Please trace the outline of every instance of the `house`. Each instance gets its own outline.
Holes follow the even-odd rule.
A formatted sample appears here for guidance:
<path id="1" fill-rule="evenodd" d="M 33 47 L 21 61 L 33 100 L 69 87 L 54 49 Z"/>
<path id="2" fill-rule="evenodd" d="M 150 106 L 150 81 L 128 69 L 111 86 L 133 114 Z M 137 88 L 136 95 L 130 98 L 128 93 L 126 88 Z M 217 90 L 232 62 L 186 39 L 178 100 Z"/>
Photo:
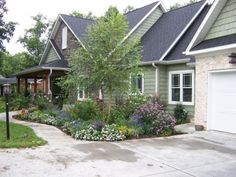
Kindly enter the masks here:
<path id="1" fill-rule="evenodd" d="M 215 0 L 215 1 L 187 48 L 186 54 L 189 55 L 195 56 L 196 79 L 195 82 L 195 124 L 204 126 L 209 130 L 218 130 L 232 133 L 236 133 L 236 79 L 236 0 Z"/>
<path id="2" fill-rule="evenodd" d="M 138 9 L 128 12 L 125 16 L 129 25 L 129 32 L 125 38 L 139 37 L 143 46 L 143 58 L 140 65 L 143 69 L 143 73 L 137 79 L 136 85 L 142 94 L 159 94 L 161 101 L 165 102 L 169 110 L 172 111 L 176 104 L 180 103 L 184 104 L 189 112 L 190 116 L 194 117 L 195 93 L 195 58 L 184 54 L 190 42 L 209 10 L 210 6 L 208 1 L 203 0 L 199 2 L 167 12 L 162 2 L 158 1 Z M 68 64 L 71 53 L 79 47 L 85 47 L 83 44 L 84 37 L 86 36 L 86 29 L 89 25 L 94 24 L 92 20 L 65 15 L 59 15 L 57 19 L 41 60 L 38 66 L 28 69 L 17 74 L 18 86 L 18 92 L 20 92 L 20 83 L 24 81 L 26 83 L 28 79 L 34 79 L 34 83 L 39 79 L 45 80 L 44 89 L 45 94 L 53 97 L 58 93 L 54 90 L 55 86 L 56 78 L 65 75 L 69 69 Z M 82 99 L 85 97 L 83 92 L 79 92 L 78 99 Z M 37 89 L 37 84 L 34 84 L 34 92 L 36 93 Z M 25 83 L 25 90 L 29 87 Z"/>

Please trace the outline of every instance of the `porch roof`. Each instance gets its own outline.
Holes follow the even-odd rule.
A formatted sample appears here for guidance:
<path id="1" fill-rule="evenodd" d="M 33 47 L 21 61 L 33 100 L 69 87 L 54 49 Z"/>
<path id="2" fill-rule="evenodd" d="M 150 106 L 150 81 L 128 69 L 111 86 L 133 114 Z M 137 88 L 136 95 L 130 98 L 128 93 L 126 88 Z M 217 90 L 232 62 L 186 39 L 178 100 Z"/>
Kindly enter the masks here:
<path id="1" fill-rule="evenodd" d="M 69 70 L 68 63 L 66 60 L 56 60 L 54 61 L 40 65 L 26 69 L 21 72 L 15 75 L 18 76 L 27 75 L 42 71 L 47 70 L 51 70 L 49 69 L 60 71 L 67 71 Z"/>

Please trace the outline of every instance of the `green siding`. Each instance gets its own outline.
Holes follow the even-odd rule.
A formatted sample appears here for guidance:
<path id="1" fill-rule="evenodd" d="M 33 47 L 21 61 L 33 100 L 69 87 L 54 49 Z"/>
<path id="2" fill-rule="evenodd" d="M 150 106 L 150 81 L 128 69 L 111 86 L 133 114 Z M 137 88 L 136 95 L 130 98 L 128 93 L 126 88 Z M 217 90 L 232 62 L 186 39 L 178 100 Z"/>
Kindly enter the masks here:
<path id="1" fill-rule="evenodd" d="M 169 92 L 168 90 L 169 86 L 169 72 L 172 71 L 190 70 L 192 70 L 194 69 L 189 67 L 185 64 L 180 64 L 176 65 L 172 65 L 166 66 L 160 65 L 159 68 L 159 88 L 160 100 L 165 103 L 167 104 L 167 110 L 171 113 L 173 113 L 173 111 L 176 105 L 172 105 L 168 104 Z M 194 106 L 184 106 L 189 113 L 189 116 L 192 117 L 194 116 Z"/>
<path id="2" fill-rule="evenodd" d="M 152 95 L 155 94 L 156 78 L 156 71 L 154 67 L 150 66 L 146 67 L 143 68 L 144 80 L 144 93 L 148 95 Z"/>
<path id="3" fill-rule="evenodd" d="M 50 47 L 50 49 L 46 58 L 45 63 L 48 63 L 55 60 L 59 60 L 59 59 L 56 53 L 52 47 Z"/>
<path id="4" fill-rule="evenodd" d="M 225 6 L 222 10 L 220 14 L 217 18 L 214 24 L 209 31 L 205 39 L 211 39 L 228 35 L 235 34 L 236 32 L 236 0 L 228 0 L 228 1 Z"/>
<path id="5" fill-rule="evenodd" d="M 131 37 L 132 39 L 132 37 L 140 39 L 154 24 L 162 15 L 163 14 L 162 10 L 158 7 L 157 9 L 153 11 L 151 15 L 140 25 L 141 26 L 137 28 L 134 32 Z"/>

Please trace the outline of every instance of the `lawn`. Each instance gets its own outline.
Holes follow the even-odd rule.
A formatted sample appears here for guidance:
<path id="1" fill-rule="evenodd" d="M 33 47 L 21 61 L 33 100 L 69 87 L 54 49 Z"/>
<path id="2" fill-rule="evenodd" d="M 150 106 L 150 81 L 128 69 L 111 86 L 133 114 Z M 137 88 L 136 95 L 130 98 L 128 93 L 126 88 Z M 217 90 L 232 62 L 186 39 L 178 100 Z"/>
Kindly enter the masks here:
<path id="1" fill-rule="evenodd" d="M 30 128 L 29 127 L 13 123 L 10 123 L 11 139 L 8 142 L 6 139 L 6 128 L 5 124 L 7 124 L 3 121 L 0 121 L 0 148 L 27 148 L 39 146 L 46 144 L 47 142 L 41 138 L 37 137 L 33 130 Z"/>

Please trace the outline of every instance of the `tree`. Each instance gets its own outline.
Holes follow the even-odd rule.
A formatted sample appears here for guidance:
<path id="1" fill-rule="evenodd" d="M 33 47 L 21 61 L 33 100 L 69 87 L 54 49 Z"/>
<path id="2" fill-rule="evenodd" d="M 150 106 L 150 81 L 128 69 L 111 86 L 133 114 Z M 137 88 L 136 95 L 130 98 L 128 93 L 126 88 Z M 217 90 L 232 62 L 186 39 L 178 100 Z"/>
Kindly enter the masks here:
<path id="1" fill-rule="evenodd" d="M 134 10 L 135 8 L 132 6 L 129 5 L 123 10 L 124 14 L 125 14 Z"/>
<path id="2" fill-rule="evenodd" d="M 95 20 L 97 17 L 95 15 L 94 16 L 92 12 L 90 12 L 87 14 L 80 13 L 79 11 L 74 11 L 70 13 L 71 16 L 82 17 L 80 18 L 85 18 L 93 20 Z"/>
<path id="3" fill-rule="evenodd" d="M 39 62 L 43 53 L 46 43 L 49 25 L 50 24 L 46 17 L 41 14 L 39 14 L 33 17 L 32 18 L 34 22 L 34 25 L 30 28 L 26 30 L 25 29 L 25 33 L 23 37 L 20 37 L 18 41 L 27 49 L 27 51 L 33 60 L 37 63 Z"/>
<path id="4" fill-rule="evenodd" d="M 0 69 L 1 75 L 2 75 L 6 77 L 10 77 L 19 72 L 33 65 L 34 64 L 32 60 L 28 54 L 24 52 L 13 55 L 8 54 L 10 53 L 4 52 L 6 53 L 2 53 L 1 58 Z"/>
<path id="5" fill-rule="evenodd" d="M 3 18 L 6 13 L 7 13 L 8 9 L 6 7 L 6 1 L 4 0 L 0 0 L 0 51 L 4 51 L 5 49 L 5 45 L 4 47 L 3 41 L 5 40 L 9 42 L 10 39 L 13 35 L 13 31 L 14 33 L 16 23 L 12 22 L 5 22 Z"/>
<path id="6" fill-rule="evenodd" d="M 189 0 L 189 2 L 181 4 L 177 3 L 176 3 L 169 8 L 169 10 L 173 10 L 184 6 L 198 2 L 200 0 Z"/>
<path id="7" fill-rule="evenodd" d="M 99 18 L 94 25 L 91 25 L 88 29 L 87 38 L 84 40 L 85 48 L 80 48 L 71 56 L 70 63 L 71 70 L 67 76 L 63 78 L 61 83 L 63 83 L 66 90 L 72 90 L 68 88 L 70 87 L 83 89 L 87 92 L 99 91 L 99 89 L 108 94 L 109 101 L 108 104 L 108 113 L 110 114 L 114 92 L 121 94 L 125 93 L 129 90 L 130 82 L 129 82 L 131 74 L 137 74 L 139 68 L 138 68 L 141 58 L 141 49 L 140 42 L 135 39 L 129 39 L 122 43 L 121 42 L 128 33 L 128 24 L 123 14 L 122 14 L 114 7 L 110 7 L 104 16 Z"/>

